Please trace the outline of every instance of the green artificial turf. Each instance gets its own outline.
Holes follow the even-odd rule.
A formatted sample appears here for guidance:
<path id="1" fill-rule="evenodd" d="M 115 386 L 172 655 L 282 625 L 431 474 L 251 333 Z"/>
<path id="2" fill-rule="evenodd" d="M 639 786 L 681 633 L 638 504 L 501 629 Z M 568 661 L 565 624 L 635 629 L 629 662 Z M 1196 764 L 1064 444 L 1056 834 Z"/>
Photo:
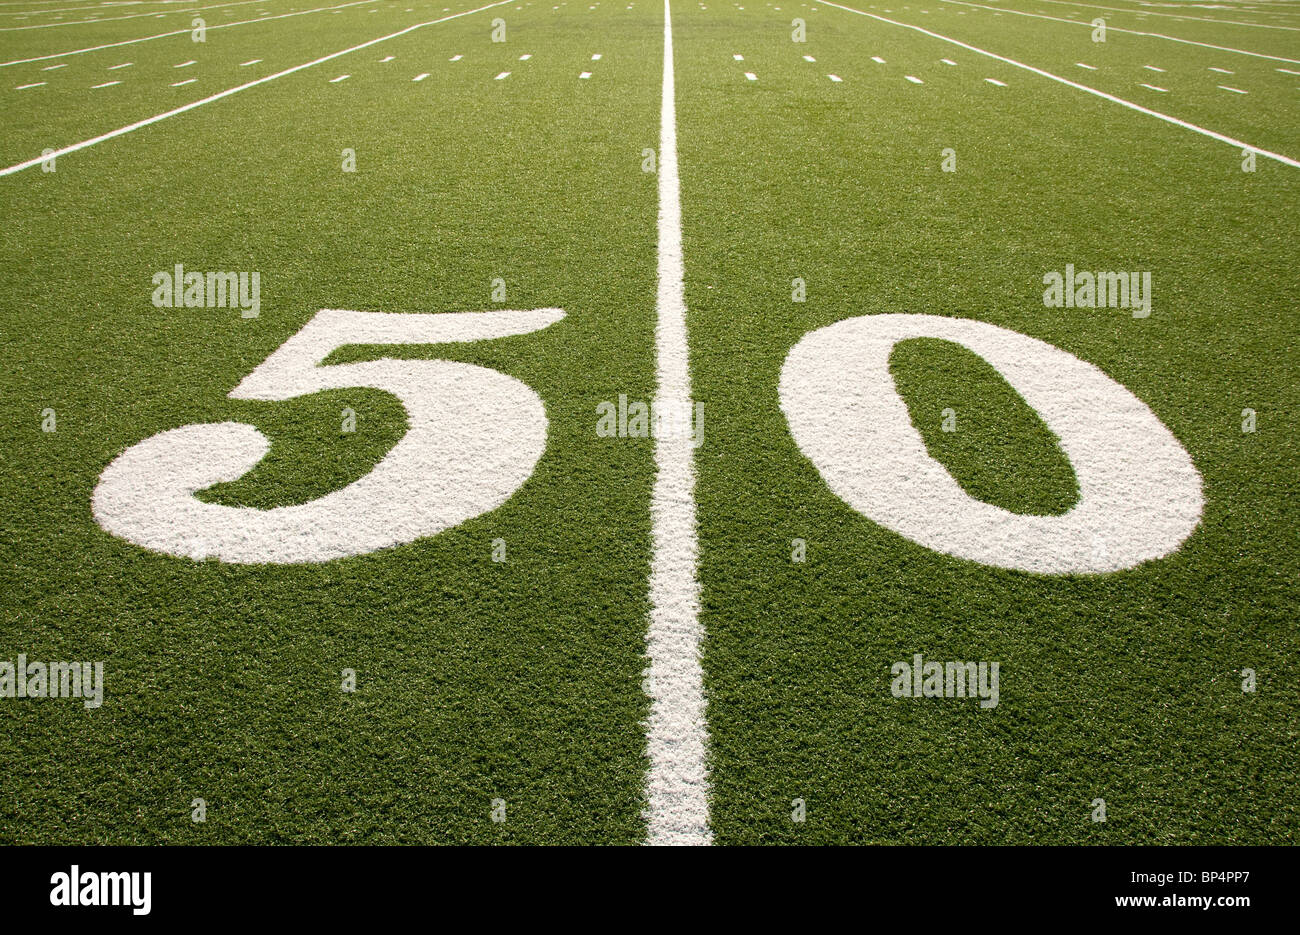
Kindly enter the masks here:
<path id="1" fill-rule="evenodd" d="M 0 843 L 639 843 L 645 836 L 645 643 L 654 453 L 649 439 L 597 437 L 597 404 L 654 394 L 657 176 L 642 171 L 643 149 L 658 149 L 664 11 L 652 0 L 511 4 L 423 29 L 256 87 L 0 180 L 0 466 L 0 660 L 104 660 L 105 703 L 0 698 Z M 1294 255 L 1300 170 L 1262 157 L 1248 174 L 1239 149 L 930 37 L 818 3 L 673 3 L 686 291 L 694 397 L 705 406 L 704 444 L 695 451 L 713 831 L 718 843 L 1295 843 L 1300 832 L 1297 786 L 1297 340 Z M 1205 483 L 1202 524 L 1177 553 L 1130 570 L 1096 576 L 1043 576 L 992 568 L 929 550 L 867 519 L 835 496 L 793 441 L 776 393 L 782 362 L 803 334 L 855 315 L 924 312 L 985 321 L 1048 342 L 1096 366 L 1147 404 L 1189 452 Z M 414 313 L 562 307 L 566 319 L 535 334 L 469 344 L 342 347 L 328 363 L 403 357 L 456 360 L 493 368 L 527 383 L 547 406 L 548 446 L 533 475 L 503 506 L 434 537 L 322 565 L 239 565 L 162 556 L 102 531 L 89 507 L 99 474 L 121 451 L 159 432 L 199 422 L 245 421 L 273 440 L 269 456 L 245 477 L 201 493 L 209 502 L 265 508 L 307 502 L 367 474 L 407 429 L 400 402 L 376 390 L 332 390 L 277 403 L 228 400 L 227 393 L 322 308 Z M 442 2 L 386 1 L 67 57 L 0 68 L 5 166 L 444 14 Z M 1082 27 L 936 0 L 918 5 L 847 4 L 975 45 L 1297 159 L 1296 65 L 1115 32 L 1101 45 Z M 925 338 L 896 346 L 889 368 L 928 449 L 971 495 L 1019 513 L 1063 514 L 1078 500 L 1076 476 L 1051 432 L 990 365 L 960 346 Z M 1044 307 L 1042 274 L 1065 268 L 1151 271 L 1153 314 Z M 262 312 L 153 307 L 151 275 L 179 263 L 192 270 L 260 270 Z M 889 666 L 912 657 L 1001 663 L 1000 703 L 892 697 Z M 189 14 L 0 33 L 2 62 L 186 28 Z M 1297 33 L 1113 13 L 1113 24 L 1300 60 Z M 332 4 L 271 0 L 209 13 L 209 26 Z M 1042 4 L 1049 15 L 1087 21 L 1086 8 Z M 806 19 L 807 42 L 791 42 L 792 18 Z M 1258 692 L 1241 691 L 1242 669 L 1258 673 Z M 340 691 L 343 669 L 357 671 L 358 691 Z M 506 43 L 490 41 L 495 16 L 508 24 Z M 1242 433 L 1242 409 L 1256 410 L 1257 431 Z M 341 432 L 342 409 L 356 411 L 356 432 Z"/>

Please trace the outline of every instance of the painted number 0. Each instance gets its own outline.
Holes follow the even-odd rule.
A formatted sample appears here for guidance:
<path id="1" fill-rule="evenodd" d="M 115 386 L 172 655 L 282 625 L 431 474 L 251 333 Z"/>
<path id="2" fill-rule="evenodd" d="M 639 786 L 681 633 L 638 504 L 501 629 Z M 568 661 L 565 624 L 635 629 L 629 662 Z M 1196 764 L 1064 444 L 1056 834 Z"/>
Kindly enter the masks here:
<path id="1" fill-rule="evenodd" d="M 536 332 L 564 318 L 562 309 L 400 315 L 323 309 L 230 392 L 230 398 L 279 401 L 334 388 L 367 387 L 392 393 L 404 404 L 410 425 L 406 434 L 368 474 L 343 488 L 307 503 L 264 510 L 204 503 L 193 494 L 219 482 L 236 480 L 255 466 L 269 450 L 269 441 L 254 427 L 241 423 L 195 424 L 160 433 L 129 448 L 103 471 L 93 497 L 94 516 L 107 531 L 151 550 L 194 559 L 213 557 L 232 563 L 306 563 L 362 554 L 438 533 L 499 506 L 527 480 L 544 451 L 548 424 L 542 402 L 533 390 L 512 377 L 484 367 L 443 360 L 382 360 L 322 366 L 328 354 L 347 344 L 430 344 L 477 341 Z"/>
<path id="2" fill-rule="evenodd" d="M 780 378 L 780 401 L 795 441 L 839 498 L 872 520 L 932 550 L 999 567 L 1049 574 L 1109 572 L 1173 553 L 1198 525 L 1203 505 L 1200 477 L 1183 446 L 1140 399 L 1095 367 L 1047 343 L 987 323 L 932 315 L 880 314 L 847 319 L 806 334 L 787 356 Z M 895 343 L 917 337 L 944 339 L 964 346 L 992 365 L 1054 431 L 1079 480 L 1079 502 L 1060 516 L 1020 515 L 972 498 L 928 452 L 887 369 Z"/>

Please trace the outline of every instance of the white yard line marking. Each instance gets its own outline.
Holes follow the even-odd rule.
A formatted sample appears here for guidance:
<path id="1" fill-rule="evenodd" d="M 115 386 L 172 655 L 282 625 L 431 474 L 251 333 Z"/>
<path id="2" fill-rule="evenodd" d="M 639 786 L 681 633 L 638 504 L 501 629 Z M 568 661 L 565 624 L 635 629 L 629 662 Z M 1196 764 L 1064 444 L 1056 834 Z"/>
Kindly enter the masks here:
<path id="1" fill-rule="evenodd" d="M 646 641 L 649 664 L 648 690 L 651 702 L 647 728 L 647 844 L 710 844 L 705 706 L 700 651 L 699 595 L 694 450 L 686 433 L 654 438 L 656 473 L 651 499 L 652 549 L 649 583 L 650 617 Z M 693 413 L 684 283 L 680 185 L 678 171 L 670 0 L 664 0 L 664 61 L 658 182 L 658 284 L 655 333 L 657 380 L 654 404 L 665 411 Z"/>
<path id="2" fill-rule="evenodd" d="M 343 81 L 349 78 L 351 74 L 343 74 L 329 80 L 329 83 L 338 83 Z"/>
<path id="3" fill-rule="evenodd" d="M 803 55 L 803 59 L 808 62 L 814 62 L 817 60 L 813 57 L 808 55 Z"/>
<path id="4" fill-rule="evenodd" d="M 917 84 L 924 84 L 921 78 L 914 76 L 908 75 L 905 76 L 906 80 L 912 83 Z"/>
<path id="5" fill-rule="evenodd" d="M 1168 89 L 1166 89 L 1155 86 L 1148 84 L 1144 83 L 1139 86 L 1158 92 L 1163 93 L 1168 93 Z"/>
<path id="6" fill-rule="evenodd" d="M 429 73 L 421 73 L 413 78 L 412 81 L 415 82 L 423 81 L 425 79 L 429 77 Z"/>
<path id="7" fill-rule="evenodd" d="M 592 61 L 598 61 L 602 59 L 602 54 L 597 53 L 592 55 Z"/>
<path id="8" fill-rule="evenodd" d="M 174 83 L 169 86 L 174 87 L 179 87 L 187 85 L 195 82 L 199 79 L 191 78 Z"/>
<path id="9" fill-rule="evenodd" d="M 1108 31 L 1161 39 L 1207 48 L 1267 59 L 1300 64 L 1300 60 L 1293 59 L 1222 46 L 1160 34 L 1120 28 L 1107 24 Z M 1094 28 L 1090 22 L 1084 22 L 1005 8 L 1004 12 L 1086 27 L 1090 29 Z M 941 2 L 970 6 L 988 10 L 996 10 L 997 8 L 964 0 L 941 0 Z"/>
<path id="10" fill-rule="evenodd" d="M 464 57 L 462 54 L 458 54 L 449 59 L 450 62 L 455 62 L 460 60 Z"/>
<path id="11" fill-rule="evenodd" d="M 1154 66 L 1144 65 L 1143 68 L 1149 70 L 1162 73 L 1165 72 L 1165 69 Z"/>
<path id="12" fill-rule="evenodd" d="M 511 73 L 508 71 L 504 71 L 495 76 L 495 80 L 502 80 L 508 77 Z"/>
<path id="13" fill-rule="evenodd" d="M 189 13 L 201 10 L 215 9 L 234 6 L 251 5 L 259 0 L 238 0 L 238 2 L 223 3 L 204 7 L 190 7 L 184 10 L 144 13 L 137 13 L 113 17 L 107 17 L 77 21 L 68 21 L 20 26 L 8 27 L 0 27 L 0 31 L 11 31 L 28 30 L 64 26 L 92 24 L 145 17 L 156 17 L 168 15 L 172 13 Z M 188 28 L 185 32 L 191 32 Z"/>
<path id="14" fill-rule="evenodd" d="M 1288 69 L 1282 68 L 1276 68 L 1275 70 L 1282 73 L 1293 75 L 1300 75 L 1300 71 L 1296 71 Z"/>
<path id="15" fill-rule="evenodd" d="M 127 67 L 131 67 L 134 63 L 130 62 L 122 63 L 113 66 L 109 66 L 108 70 L 116 70 Z"/>
<path id="16" fill-rule="evenodd" d="M 66 63 L 62 63 L 41 68 L 45 71 L 55 70 L 61 68 L 66 67 Z"/>
<path id="17" fill-rule="evenodd" d="M 380 63 L 386 63 L 391 61 L 395 59 L 395 56 L 390 55 L 380 60 Z"/>
<path id="18" fill-rule="evenodd" d="M 5 62 L 0 62 L 0 67 L 29 63 L 91 52 L 191 33 L 191 29 L 186 28 L 161 34 L 116 42 L 70 51 Z M 292 12 L 248 21 L 209 25 L 207 31 L 257 23 L 331 10 L 336 12 L 347 7 L 378 2 L 378 0 L 352 0 L 350 2 L 339 5 Z"/>
<path id="19" fill-rule="evenodd" d="M 833 74 L 829 74 L 828 77 L 832 82 L 840 83 L 844 80 L 840 76 Z"/>
<path id="20" fill-rule="evenodd" d="M 14 90 L 22 90 L 34 88 L 44 86 L 47 82 L 36 82 L 38 83 L 24 84 L 26 85 L 17 86 Z"/>
<path id="21" fill-rule="evenodd" d="M 1230 70 L 1225 69 L 1211 66 L 1208 70 L 1223 74 L 1234 74 L 1234 72 Z"/>
<path id="22" fill-rule="evenodd" d="M 1247 94 L 1248 92 L 1244 90 L 1232 87 L 1219 85 L 1218 88 L 1228 91 L 1239 94 Z"/>
<path id="23" fill-rule="evenodd" d="M 745 60 L 742 54 L 733 54 L 734 60 L 739 61 Z"/>
<path id="24" fill-rule="evenodd" d="M 318 65 L 391 39 L 408 34 L 418 29 L 482 12 L 514 1 L 510 0 L 497 0 L 487 5 L 456 13 L 434 20 L 415 24 L 395 32 L 231 88 L 100 135 L 62 148 L 49 155 L 57 158 L 127 134 L 246 90 Z M 9 175 L 40 164 L 50 156 L 40 156 L 0 169 L 0 176 Z"/>
<path id="25" fill-rule="evenodd" d="M 520 55 L 519 60 L 524 61 L 531 59 L 532 55 L 528 53 Z"/>
<path id="26" fill-rule="evenodd" d="M 580 73 L 579 78 L 582 79 L 589 79 L 593 73 L 584 71 Z"/>
<path id="27" fill-rule="evenodd" d="M 835 3 L 830 0 L 815 0 L 815 2 L 917 32 L 1038 75 L 1136 111 L 1230 145 L 1238 149 L 1249 149 L 1258 154 L 1300 169 L 1300 161 L 1284 155 L 1259 148 L 1237 139 L 1153 110 L 1127 100 L 1056 75 L 1041 69 L 920 27 L 892 20 Z"/>
<path id="28" fill-rule="evenodd" d="M 99 89 L 120 84 L 123 82 L 115 80 L 93 86 L 92 89 Z M 0 171 L 0 174 L 9 174 L 10 171 L 17 171 L 17 169 L 7 170 Z"/>
<path id="29" fill-rule="evenodd" d="M 1092 66 L 1081 62 L 1077 62 L 1076 65 L 1079 67 L 1089 70 L 1097 70 L 1096 66 Z"/>
<path id="30" fill-rule="evenodd" d="M 951 66 L 955 66 L 957 63 L 951 60 L 945 58 L 940 60 L 944 64 Z"/>
<path id="31" fill-rule="evenodd" d="M 1007 87 L 1006 83 L 1000 81 L 996 79 L 990 78 L 986 78 L 985 81 L 999 87 Z"/>
<path id="32" fill-rule="evenodd" d="M 197 63 L 196 60 L 190 60 L 185 62 L 177 64 L 172 67 L 176 68 L 181 68 L 188 67 Z"/>
<path id="33" fill-rule="evenodd" d="M 240 67 L 245 67 L 253 65 L 261 62 L 261 59 L 254 59 L 241 63 L 240 62 Z"/>
<path id="34" fill-rule="evenodd" d="M 746 78 L 751 81 L 756 81 L 757 77 L 755 73 L 750 72 L 746 72 L 745 75 Z"/>
<path id="35" fill-rule="evenodd" d="M 872 61 L 880 64 L 884 64 L 886 63 L 884 59 L 878 56 L 872 56 Z"/>

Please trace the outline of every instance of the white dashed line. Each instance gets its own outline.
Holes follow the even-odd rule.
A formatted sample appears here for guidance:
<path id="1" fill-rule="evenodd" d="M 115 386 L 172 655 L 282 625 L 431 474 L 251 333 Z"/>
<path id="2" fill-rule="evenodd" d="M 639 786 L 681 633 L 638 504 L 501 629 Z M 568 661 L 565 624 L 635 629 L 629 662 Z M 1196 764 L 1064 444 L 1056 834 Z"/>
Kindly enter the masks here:
<path id="1" fill-rule="evenodd" d="M 757 77 L 755 73 L 750 72 L 746 72 L 745 77 L 750 81 L 756 81 Z"/>
<path id="2" fill-rule="evenodd" d="M 807 55 L 803 55 L 803 59 L 808 62 L 814 62 L 816 61 L 814 57 Z"/>
<path id="3" fill-rule="evenodd" d="M 115 85 L 122 83 L 121 81 L 111 81 L 105 83 L 93 86 L 92 85 L 92 89 L 96 89 L 103 88 Z"/>
<path id="4" fill-rule="evenodd" d="M 921 78 L 914 76 L 908 75 L 905 76 L 906 80 L 912 83 L 917 84 L 924 84 Z"/>
<path id="5" fill-rule="evenodd" d="M 40 82 L 36 83 L 28 84 L 16 87 L 15 90 L 22 90 L 39 87 L 45 85 L 47 82 Z"/>
<path id="6" fill-rule="evenodd" d="M 957 63 L 951 60 L 947 59 L 940 59 L 941 63 L 951 66 L 955 66 Z"/>
<path id="7" fill-rule="evenodd" d="M 1097 70 L 1096 66 L 1092 66 L 1082 62 L 1078 62 L 1075 64 L 1079 67 L 1089 70 Z"/>
<path id="8" fill-rule="evenodd" d="M 511 74 L 509 71 L 499 73 L 494 80 L 503 80 Z"/>
<path id="9" fill-rule="evenodd" d="M 429 77 L 429 73 L 421 73 L 412 79 L 413 82 L 418 82 L 423 80 Z"/>
<path id="10" fill-rule="evenodd" d="M 395 59 L 395 56 L 390 55 L 380 60 L 380 63 L 386 63 L 391 61 Z"/>
<path id="11" fill-rule="evenodd" d="M 176 68 L 181 68 L 188 67 L 197 63 L 195 59 L 181 63 L 177 64 L 172 67 Z"/>
<path id="12" fill-rule="evenodd" d="M 580 73 L 579 78 L 582 79 L 589 79 L 593 73 L 584 71 L 584 72 Z"/>
<path id="13" fill-rule="evenodd" d="M 240 64 L 240 67 L 245 67 L 253 65 L 261 62 L 261 59 L 254 59 Z"/>
<path id="14" fill-rule="evenodd" d="M 1208 70 L 1223 74 L 1234 74 L 1234 72 L 1226 69 L 1211 66 Z"/>
<path id="15" fill-rule="evenodd" d="M 337 83 L 345 80 L 349 78 L 351 74 L 344 74 L 330 80 L 329 83 Z"/>
<path id="16" fill-rule="evenodd" d="M 1297 71 L 1278 67 L 1276 71 L 1287 74 L 1292 75 L 1300 75 L 1300 71 Z"/>
<path id="17" fill-rule="evenodd" d="M 525 61 L 531 59 L 532 55 L 528 53 L 520 55 L 519 61 Z"/>
<path id="18" fill-rule="evenodd" d="M 1168 93 L 1168 89 L 1162 88 L 1148 84 L 1143 83 L 1139 86 L 1158 92 L 1163 93 Z"/>
<path id="19" fill-rule="evenodd" d="M 842 82 L 843 79 L 839 76 L 834 74 L 829 74 L 828 77 L 831 81 L 837 83 Z"/>
<path id="20" fill-rule="evenodd" d="M 115 70 L 127 67 L 131 67 L 134 63 L 128 62 L 112 66 L 111 66 L 106 70 Z"/>
<path id="21" fill-rule="evenodd" d="M 880 64 L 884 64 L 886 63 L 884 59 L 878 56 L 873 56 L 872 61 Z"/>
<path id="22" fill-rule="evenodd" d="M 991 78 L 986 78 L 985 81 L 999 87 L 1006 87 L 1007 85 L 999 80 Z"/>
<path id="23" fill-rule="evenodd" d="M 449 59 L 450 62 L 455 62 L 461 60 L 464 56 L 460 54 L 458 54 Z"/>
<path id="24" fill-rule="evenodd" d="M 178 87 L 190 84 L 195 82 L 199 79 L 192 78 L 171 84 L 171 87 Z"/>
<path id="25" fill-rule="evenodd" d="M 739 61 L 743 61 L 744 59 L 743 55 L 739 54 L 733 54 L 734 60 Z"/>
<path id="26" fill-rule="evenodd" d="M 1228 91 L 1239 94 L 1247 94 L 1248 92 L 1244 90 L 1222 85 L 1218 88 Z"/>
<path id="27" fill-rule="evenodd" d="M 602 59 L 602 55 L 598 53 L 597 54 L 593 54 L 591 60 L 594 61 L 598 61 Z"/>
<path id="28" fill-rule="evenodd" d="M 1145 69 L 1163 73 L 1166 70 L 1155 66 L 1145 65 L 1142 67 Z"/>
<path id="29" fill-rule="evenodd" d="M 55 70 L 66 66 L 67 63 L 62 63 L 41 68 L 45 71 Z"/>

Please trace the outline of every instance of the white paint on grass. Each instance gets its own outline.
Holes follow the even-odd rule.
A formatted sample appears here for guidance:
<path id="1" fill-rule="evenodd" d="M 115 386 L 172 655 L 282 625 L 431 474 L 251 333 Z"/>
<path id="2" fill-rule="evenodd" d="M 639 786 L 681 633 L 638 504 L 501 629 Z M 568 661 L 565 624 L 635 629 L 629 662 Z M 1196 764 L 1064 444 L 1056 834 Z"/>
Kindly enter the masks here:
<path id="1" fill-rule="evenodd" d="M 1227 91 L 1243 95 L 1248 93 L 1246 90 L 1238 89 L 1234 87 L 1220 85 L 1219 88 Z"/>
<path id="2" fill-rule="evenodd" d="M 585 71 L 580 73 L 579 78 L 582 79 L 588 79 L 592 76 L 592 72 Z"/>
<path id="3" fill-rule="evenodd" d="M 1149 70 L 1162 73 L 1165 72 L 1165 69 L 1154 66 L 1144 65 L 1143 68 Z"/>
<path id="4" fill-rule="evenodd" d="M 17 86 L 14 90 L 22 90 L 35 88 L 43 86 L 47 83 L 45 82 L 36 82 L 38 83 L 24 84 L 26 85 Z"/>
<path id="5" fill-rule="evenodd" d="M 451 62 L 455 62 L 461 60 L 464 56 L 461 54 L 456 54 L 448 60 Z"/>
<path id="6" fill-rule="evenodd" d="M 1075 64 L 1079 67 L 1089 70 L 1097 70 L 1097 68 L 1088 64 L 1080 62 L 1078 62 Z"/>
<path id="7" fill-rule="evenodd" d="M 839 76 L 834 74 L 829 74 L 828 77 L 832 82 L 839 83 L 844 80 Z"/>
<path id="8" fill-rule="evenodd" d="M 197 63 L 196 60 L 188 60 L 188 61 L 174 65 L 173 67 L 178 69 L 188 67 L 193 65 Z"/>
<path id="9" fill-rule="evenodd" d="M 100 135 L 62 148 L 50 154 L 56 158 L 105 142 L 241 92 L 270 82 L 394 38 L 408 34 L 419 29 L 484 11 L 510 2 L 510 0 L 498 0 L 490 4 L 437 19 L 412 25 L 396 32 L 332 53 L 299 65 L 242 84 Z M 9 175 L 39 165 L 50 157 L 38 156 L 0 170 L 0 176 Z"/>
<path id="10" fill-rule="evenodd" d="M 872 61 L 880 64 L 884 64 L 886 63 L 884 59 L 878 56 L 872 56 Z"/>
<path id="11" fill-rule="evenodd" d="M 742 54 L 733 54 L 734 60 L 739 61 L 745 60 Z"/>
<path id="12" fill-rule="evenodd" d="M 548 425 L 542 400 L 523 382 L 487 367 L 443 360 L 379 360 L 356 363 L 321 365 L 332 351 L 347 344 L 424 345 L 487 340 L 541 330 L 565 317 L 561 309 L 433 314 L 322 310 L 229 393 L 231 399 L 279 401 L 339 388 L 369 388 L 393 394 L 403 403 L 409 427 L 403 437 L 369 473 L 343 488 L 306 503 L 265 510 L 201 502 L 193 495 L 215 484 L 236 480 L 255 467 L 270 449 L 270 441 L 253 426 L 235 422 L 193 424 L 154 435 L 130 447 L 103 470 L 91 501 L 95 519 L 110 533 L 151 550 L 194 560 L 214 558 L 233 563 L 316 563 L 372 552 L 436 534 L 500 506 L 528 479 L 545 449 Z"/>
<path id="13" fill-rule="evenodd" d="M 1140 86 L 1151 90 L 1162 93 L 1168 93 L 1168 90 L 1163 88 L 1148 84 L 1144 83 Z"/>
<path id="14" fill-rule="evenodd" d="M 254 59 L 241 63 L 240 62 L 240 67 L 245 67 L 253 65 L 261 62 L 261 59 Z"/>
<path id="15" fill-rule="evenodd" d="M 814 0 L 818 3 L 919 33 L 1030 72 L 1130 109 L 1232 146 L 1238 150 L 1249 149 L 1260 155 L 1300 169 L 1300 161 L 1285 155 L 1265 150 L 1234 138 L 1151 109 L 1119 97 L 1059 76 L 1047 71 L 920 27 L 892 20 L 826 0 Z"/>
<path id="16" fill-rule="evenodd" d="M 123 82 L 115 80 L 92 86 L 92 89 L 100 89 L 120 84 Z M 4 170 L 1 174 L 9 174 L 10 170 Z"/>
<path id="17" fill-rule="evenodd" d="M 130 67 L 135 63 L 127 62 L 112 66 L 111 66 L 106 70 L 116 70 L 121 69 L 126 67 Z"/>
<path id="18" fill-rule="evenodd" d="M 805 55 L 801 57 L 806 61 L 811 63 L 815 63 L 816 59 L 809 55 Z"/>
<path id="19" fill-rule="evenodd" d="M 350 74 L 343 74 L 329 80 L 329 83 L 338 83 L 350 78 Z"/>
<path id="20" fill-rule="evenodd" d="M 504 71 L 496 75 L 494 80 L 502 80 L 508 77 L 512 73 L 508 71 Z"/>
<path id="21" fill-rule="evenodd" d="M 412 79 L 413 82 L 417 82 L 422 81 L 429 77 L 429 73 L 421 73 Z"/>
<path id="22" fill-rule="evenodd" d="M 47 71 L 55 70 L 61 68 L 66 67 L 66 63 L 60 63 L 58 64 L 44 67 L 42 70 Z"/>
<path id="23" fill-rule="evenodd" d="M 197 81 L 199 79 L 192 78 L 173 83 L 172 82 L 171 87 L 179 87 L 184 86 Z"/>
<path id="24" fill-rule="evenodd" d="M 1278 67 L 1276 71 L 1287 74 L 1292 75 L 1300 75 L 1300 71 L 1297 71 Z"/>
<path id="25" fill-rule="evenodd" d="M 957 63 L 947 58 L 939 60 L 944 64 L 951 66 L 955 66 Z"/>
<path id="26" fill-rule="evenodd" d="M 906 80 L 912 83 L 917 84 L 924 84 L 921 78 L 914 76 L 908 75 L 905 76 Z"/>
<path id="27" fill-rule="evenodd" d="M 999 87 L 1004 87 L 1007 85 L 1005 83 L 993 78 L 986 78 L 985 81 Z"/>
<path id="28" fill-rule="evenodd" d="M 757 77 L 755 73 L 750 72 L 746 72 L 745 77 L 750 81 L 756 81 Z"/>
<path id="29" fill-rule="evenodd" d="M 395 56 L 389 55 L 380 60 L 380 63 L 386 63 L 391 61 L 395 59 Z"/>
<path id="30" fill-rule="evenodd" d="M 1233 71 L 1217 67 L 1211 66 L 1207 69 L 1222 74 L 1226 74 L 1230 75 L 1235 73 Z"/>
<path id="31" fill-rule="evenodd" d="M 652 549 L 649 588 L 650 617 L 647 635 L 648 686 L 651 702 L 648 724 L 647 844 L 711 844 L 706 759 L 707 730 L 700 658 L 699 584 L 697 578 L 698 542 L 696 518 L 694 449 L 688 436 L 654 438 L 656 474 L 651 499 Z M 670 0 L 664 0 L 664 52 L 658 186 L 658 277 L 656 337 L 657 380 L 655 406 L 669 411 L 692 412 L 692 404 L 685 302 L 680 189 L 677 158 L 674 68 Z"/>
<path id="32" fill-rule="evenodd" d="M 1200 475 L 1181 444 L 1141 400 L 1097 368 L 1052 345 L 1017 332 L 975 320 L 916 314 L 871 314 L 847 319 L 806 334 L 789 353 L 781 372 L 778 397 L 795 441 L 836 495 L 869 519 L 934 551 L 994 566 L 1043 574 L 1102 573 L 1125 569 L 1175 552 L 1199 524 L 1203 504 Z M 928 451 L 893 380 L 888 363 L 896 343 L 914 338 L 935 338 L 964 346 L 993 366 L 1054 433 L 1078 480 L 1079 501 L 1063 515 L 1020 515 L 971 497 Z"/>
<path id="33" fill-rule="evenodd" d="M 519 60 L 522 61 L 526 61 L 531 59 L 532 55 L 528 53 L 520 55 Z"/>

